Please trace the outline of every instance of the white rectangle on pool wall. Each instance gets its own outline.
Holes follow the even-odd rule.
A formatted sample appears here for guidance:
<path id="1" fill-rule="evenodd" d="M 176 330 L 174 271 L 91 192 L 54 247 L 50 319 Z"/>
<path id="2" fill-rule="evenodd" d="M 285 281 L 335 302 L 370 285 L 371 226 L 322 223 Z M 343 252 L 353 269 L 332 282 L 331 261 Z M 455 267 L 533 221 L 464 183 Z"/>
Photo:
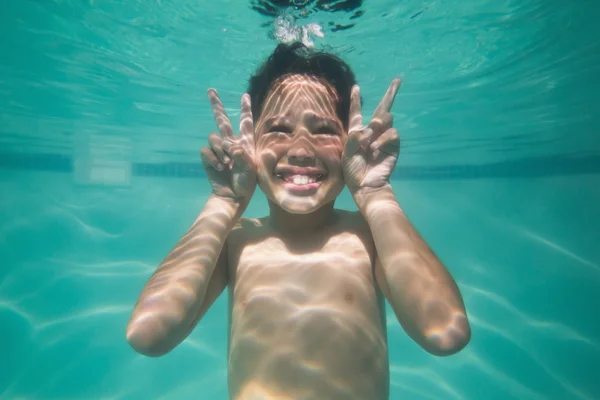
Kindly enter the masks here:
<path id="1" fill-rule="evenodd" d="M 118 137 L 99 134 L 93 134 L 82 132 L 77 133 L 74 145 L 74 180 L 75 184 L 88 185 L 129 186 L 131 183 L 132 167 L 131 156 L 131 140 L 127 137 Z"/>

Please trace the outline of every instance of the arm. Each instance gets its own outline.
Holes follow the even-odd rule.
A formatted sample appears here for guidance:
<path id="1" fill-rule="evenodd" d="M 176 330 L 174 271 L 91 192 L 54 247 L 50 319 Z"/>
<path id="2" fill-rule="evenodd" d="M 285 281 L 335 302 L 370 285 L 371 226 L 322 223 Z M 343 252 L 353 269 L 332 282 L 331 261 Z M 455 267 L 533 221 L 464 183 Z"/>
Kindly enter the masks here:
<path id="1" fill-rule="evenodd" d="M 204 208 L 192 226 L 162 263 L 143 289 L 127 328 L 127 340 L 136 351 L 149 356 L 160 356 L 170 351 L 188 336 L 199 320 L 224 289 L 228 281 L 228 268 L 226 239 L 251 199 L 256 185 L 256 166 L 253 159 L 254 147 L 253 137 L 254 131 L 250 97 L 246 93 L 242 97 L 240 119 L 240 135 L 236 137 L 221 101 L 215 89 L 209 89 L 208 95 L 220 133 L 212 133 L 209 137 L 209 145 L 201 149 L 201 159 L 213 192 Z"/>
<path id="2" fill-rule="evenodd" d="M 375 111 L 369 125 L 363 126 L 359 87 L 355 86 L 351 90 L 349 129 L 343 155 L 345 181 L 358 207 L 370 227 L 377 253 L 375 270 L 376 278 L 402 326 L 412 339 L 432 354 L 441 355 L 453 354 L 463 348 L 470 339 L 470 329 L 461 295 L 452 277 L 409 221 L 397 201 L 389 183 L 390 176 L 395 167 L 400 149 L 400 141 L 397 131 L 393 127 L 393 118 L 390 112 L 396 94 L 401 83 L 400 79 L 394 79 Z"/>
<path id="3" fill-rule="evenodd" d="M 243 211 L 239 203 L 212 195 L 192 226 L 156 270 L 144 288 L 135 306 L 127 328 L 126 336 L 129 343 L 139 353 L 149 356 L 161 356 L 172 350 L 190 334 L 199 320 L 227 285 L 227 258 L 226 239 Z"/>
<path id="4" fill-rule="evenodd" d="M 454 354 L 464 348 L 470 339 L 470 328 L 461 294 L 453 278 L 410 222 L 399 205 L 390 186 L 387 185 L 375 191 L 366 191 L 355 194 L 354 198 L 361 212 L 370 226 L 377 252 L 377 267 L 382 272 L 380 282 L 381 288 L 403 328 L 412 339 L 430 353 L 441 356 Z"/>

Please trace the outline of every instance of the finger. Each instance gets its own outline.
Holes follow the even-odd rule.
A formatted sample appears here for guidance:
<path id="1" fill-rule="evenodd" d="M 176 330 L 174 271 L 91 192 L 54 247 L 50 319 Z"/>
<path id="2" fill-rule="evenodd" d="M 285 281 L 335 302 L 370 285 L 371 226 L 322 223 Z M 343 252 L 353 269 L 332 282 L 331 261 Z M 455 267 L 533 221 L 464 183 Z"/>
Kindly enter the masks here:
<path id="1" fill-rule="evenodd" d="M 365 144 L 364 145 L 368 146 L 372 141 L 376 139 L 374 130 L 370 127 L 366 127 L 362 129 L 363 134 L 361 142 Z"/>
<path id="2" fill-rule="evenodd" d="M 369 124 L 369 128 L 373 129 L 376 135 L 380 135 L 384 133 L 393 126 L 393 117 L 391 113 L 387 112 L 379 116 L 374 117 Z"/>
<path id="3" fill-rule="evenodd" d="M 231 167 L 232 165 L 232 160 L 235 164 L 235 160 L 233 154 L 239 148 L 246 150 L 244 146 L 240 144 L 240 140 L 237 140 L 237 138 L 227 138 L 222 141 L 222 147 L 224 152 L 228 157 L 230 161 L 226 164 Z"/>
<path id="4" fill-rule="evenodd" d="M 223 151 L 230 159 L 232 158 L 231 153 L 231 149 L 234 145 L 234 141 L 232 139 L 228 138 L 227 138 L 223 140 L 221 144 Z"/>
<path id="5" fill-rule="evenodd" d="M 200 153 L 202 163 L 205 167 L 209 167 L 214 169 L 218 171 L 224 171 L 224 166 L 219 160 L 217 156 L 211 148 L 207 146 L 201 148 Z"/>
<path id="6" fill-rule="evenodd" d="M 360 89 L 358 85 L 354 85 L 351 92 L 350 104 L 349 117 L 349 128 L 348 132 L 358 131 L 358 130 L 362 129 L 362 112 L 360 100 Z"/>
<path id="7" fill-rule="evenodd" d="M 373 156 L 376 158 L 382 153 L 390 156 L 394 156 L 398 155 L 400 147 L 400 139 L 397 130 L 393 128 L 391 128 L 386 131 L 381 136 L 371 143 L 370 147 L 373 152 Z"/>
<path id="8" fill-rule="evenodd" d="M 254 137 L 254 127 L 252 111 L 251 104 L 251 99 L 249 94 L 245 93 L 241 99 L 240 129 L 241 136 L 245 139 L 247 143 L 253 143 Z"/>
<path id="9" fill-rule="evenodd" d="M 346 157 L 350 157 L 356 154 L 360 148 L 360 139 L 361 131 L 351 131 L 348 136 L 346 142 L 344 149 L 344 154 Z"/>
<path id="10" fill-rule="evenodd" d="M 225 137 L 230 137 L 235 136 L 229 119 L 227 115 L 224 107 L 216 90 L 212 88 L 208 90 L 208 94 L 209 100 L 211 104 L 212 111 L 220 133 Z"/>
<path id="11" fill-rule="evenodd" d="M 209 135 L 209 140 L 208 140 L 210 148 L 211 148 L 222 163 L 227 164 L 230 162 L 230 158 L 225 153 L 222 146 L 223 139 L 218 133 L 214 132 Z"/>
<path id="12" fill-rule="evenodd" d="M 245 149 L 240 146 L 232 151 L 232 157 L 234 158 L 234 162 L 241 168 L 246 171 L 251 169 L 255 165 L 252 158 Z"/>
<path id="13" fill-rule="evenodd" d="M 352 131 L 348 136 L 345 147 L 344 152 L 347 157 L 350 157 L 354 155 L 358 152 L 365 149 L 369 147 L 370 137 L 369 133 L 365 130 Z"/>
<path id="14" fill-rule="evenodd" d="M 246 172 L 250 170 L 254 167 L 254 162 L 252 158 L 248 153 L 241 145 L 237 144 L 232 144 L 228 149 L 230 155 L 233 160 L 233 168 L 242 171 Z"/>
<path id="15" fill-rule="evenodd" d="M 385 113 L 389 113 L 393 104 L 396 95 L 401 83 L 401 79 L 397 78 L 393 80 L 386 93 L 383 97 L 373 115 L 373 119 L 378 117 L 381 118 Z"/>

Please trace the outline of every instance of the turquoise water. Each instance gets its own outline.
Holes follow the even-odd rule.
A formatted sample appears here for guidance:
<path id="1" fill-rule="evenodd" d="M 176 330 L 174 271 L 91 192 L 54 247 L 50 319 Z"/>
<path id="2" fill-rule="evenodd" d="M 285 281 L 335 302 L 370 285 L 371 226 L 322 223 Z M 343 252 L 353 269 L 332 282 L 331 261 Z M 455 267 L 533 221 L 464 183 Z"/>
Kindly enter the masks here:
<path id="1" fill-rule="evenodd" d="M 215 127 L 205 94 L 208 87 L 217 87 L 234 120 L 249 75 L 273 48 L 272 20 L 255 12 L 246 1 L 198 1 L 6 0 L 0 3 L 0 362 L 0 399 L 226 399 L 226 298 L 221 296 L 188 340 L 164 358 L 152 359 L 135 354 L 124 341 L 124 329 L 133 305 L 148 276 L 194 220 L 210 191 L 199 165 L 198 151 Z M 462 353 L 439 359 L 424 352 L 406 336 L 388 309 L 392 400 L 600 399 L 600 231 L 600 3 L 592 1 L 418 1 L 364 0 L 362 17 L 350 19 L 351 14 L 318 12 L 296 22 L 322 24 L 325 38 L 313 37 L 316 46 L 331 46 L 353 66 L 365 98 L 365 112 L 370 114 L 392 79 L 399 74 L 404 82 L 392 111 L 403 142 L 393 186 L 405 211 L 458 281 L 473 325 L 473 340 Z M 257 217 L 267 212 L 265 198 L 258 193 L 245 214 Z M 337 206 L 356 209 L 346 191 Z M 330 23 L 356 23 L 351 29 L 334 31 Z"/>

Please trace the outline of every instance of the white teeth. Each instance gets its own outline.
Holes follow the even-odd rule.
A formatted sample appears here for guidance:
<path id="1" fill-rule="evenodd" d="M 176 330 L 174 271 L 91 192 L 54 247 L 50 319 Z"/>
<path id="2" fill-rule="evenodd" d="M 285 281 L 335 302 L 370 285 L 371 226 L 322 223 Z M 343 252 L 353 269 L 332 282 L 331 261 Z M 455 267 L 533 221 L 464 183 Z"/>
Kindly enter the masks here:
<path id="1" fill-rule="evenodd" d="M 313 176 L 303 175 L 294 175 L 276 174 L 277 177 L 288 182 L 298 185 L 304 185 L 317 182 L 322 179 L 322 175 Z"/>
<path id="2" fill-rule="evenodd" d="M 309 180 L 308 176 L 298 175 L 294 175 L 291 179 L 292 182 L 297 185 L 303 185 L 308 184 Z"/>

